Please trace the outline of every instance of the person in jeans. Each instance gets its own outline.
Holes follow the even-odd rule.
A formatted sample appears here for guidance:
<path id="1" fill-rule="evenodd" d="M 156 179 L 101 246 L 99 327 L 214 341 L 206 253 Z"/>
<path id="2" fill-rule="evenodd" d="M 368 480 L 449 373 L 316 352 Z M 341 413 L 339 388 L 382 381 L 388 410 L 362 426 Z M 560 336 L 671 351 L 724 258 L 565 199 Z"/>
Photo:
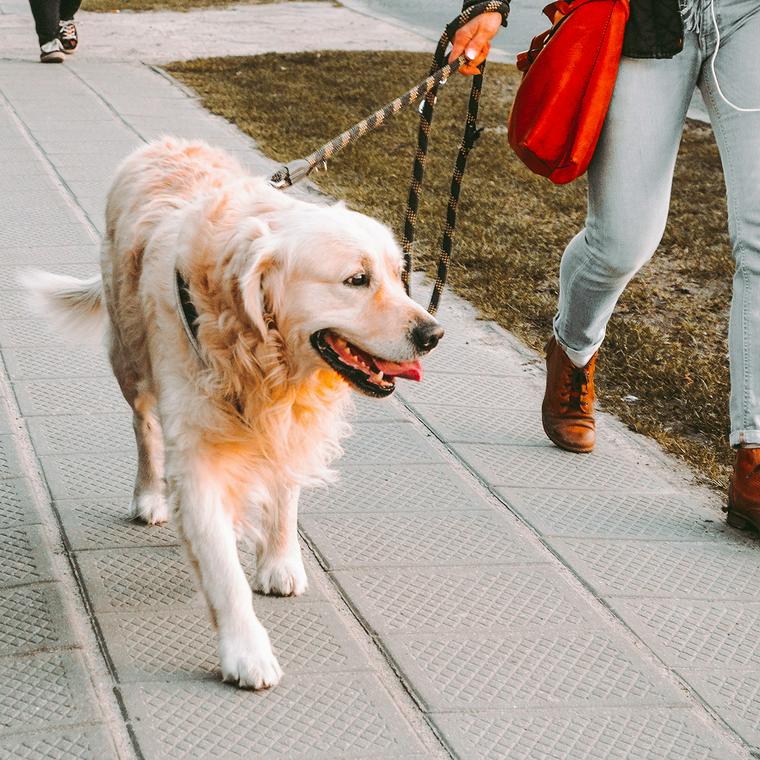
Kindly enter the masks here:
<path id="1" fill-rule="evenodd" d="M 74 53 L 78 44 L 78 37 L 76 27 L 74 23 L 74 16 L 79 8 L 81 0 L 30 0 L 30 3 L 40 47 L 40 60 L 44 63 L 59 63 L 64 61 L 66 55 Z"/>
<path id="2" fill-rule="evenodd" d="M 608 321 L 626 284 L 651 257 L 661 240 L 667 219 L 674 167 L 685 118 L 696 85 L 702 92 L 719 147 L 727 188 L 730 238 L 735 264 L 729 326 L 730 380 L 730 443 L 737 453 L 729 491 L 728 522 L 736 527 L 760 529 L 760 0 L 631 0 L 622 59 L 610 107 L 588 174 L 588 212 L 585 227 L 570 242 L 561 260 L 559 304 L 547 348 L 547 384 L 542 410 L 544 431 L 557 446 L 576 453 L 590 452 L 595 445 L 594 400 L 594 367 Z M 487 55 L 490 42 L 502 22 L 499 13 L 483 14 L 462 27 L 453 40 L 452 58 L 464 53 L 471 61 L 465 72 L 471 74 Z"/>

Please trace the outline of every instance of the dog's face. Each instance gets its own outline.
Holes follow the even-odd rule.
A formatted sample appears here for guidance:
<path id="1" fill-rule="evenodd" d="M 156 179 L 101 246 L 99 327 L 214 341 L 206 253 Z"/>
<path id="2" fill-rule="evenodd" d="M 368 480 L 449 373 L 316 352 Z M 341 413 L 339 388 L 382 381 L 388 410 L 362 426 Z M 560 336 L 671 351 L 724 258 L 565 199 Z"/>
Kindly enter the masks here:
<path id="1" fill-rule="evenodd" d="M 420 357 L 433 349 L 444 331 L 433 317 L 406 295 L 401 278 L 403 255 L 388 229 L 379 223 L 340 205 L 329 207 L 311 207 L 277 215 L 266 241 L 267 251 L 254 262 L 258 276 L 250 277 L 244 285 L 249 296 L 258 287 L 260 302 L 248 296 L 246 306 L 255 320 L 262 308 L 271 314 L 288 350 L 288 360 L 296 371 L 309 371 L 326 363 L 354 387 L 367 395 L 386 397 L 395 390 L 395 378 L 422 379 Z"/>

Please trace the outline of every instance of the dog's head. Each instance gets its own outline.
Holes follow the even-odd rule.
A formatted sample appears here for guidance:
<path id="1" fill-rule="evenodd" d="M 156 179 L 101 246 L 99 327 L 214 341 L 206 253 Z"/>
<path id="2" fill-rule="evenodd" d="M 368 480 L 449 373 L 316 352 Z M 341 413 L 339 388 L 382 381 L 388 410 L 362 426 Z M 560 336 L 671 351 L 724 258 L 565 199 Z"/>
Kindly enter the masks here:
<path id="1" fill-rule="evenodd" d="M 421 357 L 433 349 L 444 334 L 441 325 L 406 294 L 401 278 L 403 254 L 387 227 L 340 204 L 328 207 L 298 203 L 265 216 L 267 231 L 256 240 L 250 264 L 240 281 L 247 313 L 264 335 L 271 319 L 283 339 L 291 368 L 298 373 L 312 371 L 326 363 L 356 389 L 368 395 L 382 397 L 393 393 L 396 378 L 422 379 Z"/>

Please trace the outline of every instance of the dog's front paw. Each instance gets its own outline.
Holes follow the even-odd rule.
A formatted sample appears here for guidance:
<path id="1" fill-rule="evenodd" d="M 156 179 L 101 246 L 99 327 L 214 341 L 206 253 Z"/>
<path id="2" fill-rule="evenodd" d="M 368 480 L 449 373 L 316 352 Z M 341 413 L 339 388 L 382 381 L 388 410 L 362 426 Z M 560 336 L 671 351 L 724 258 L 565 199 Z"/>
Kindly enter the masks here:
<path id="1" fill-rule="evenodd" d="M 287 596 L 297 596 L 303 594 L 307 590 L 308 584 L 305 568 L 299 550 L 299 554 L 273 559 L 262 559 L 261 567 L 257 568 L 255 581 L 257 590 L 264 594 Z"/>
<path id="2" fill-rule="evenodd" d="M 269 638 L 264 628 L 259 625 L 259 630 L 254 630 L 245 635 L 220 636 L 220 657 L 223 682 L 237 683 L 240 688 L 259 690 L 276 686 L 281 680 L 283 673 L 277 659 L 272 650 Z"/>
<path id="3" fill-rule="evenodd" d="M 154 493 L 144 493 L 133 498 L 130 509 L 130 514 L 131 518 L 147 523 L 149 525 L 158 525 L 166 523 L 169 518 L 169 511 L 166 500 L 162 494 Z"/>

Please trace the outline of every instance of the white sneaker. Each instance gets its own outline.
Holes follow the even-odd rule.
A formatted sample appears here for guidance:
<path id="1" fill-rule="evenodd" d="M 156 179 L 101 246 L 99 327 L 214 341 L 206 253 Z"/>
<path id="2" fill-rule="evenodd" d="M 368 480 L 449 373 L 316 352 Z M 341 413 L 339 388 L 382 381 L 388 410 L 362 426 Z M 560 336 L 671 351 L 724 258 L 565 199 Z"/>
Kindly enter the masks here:
<path id="1" fill-rule="evenodd" d="M 65 58 L 65 54 L 63 46 L 61 42 L 57 37 L 49 42 L 41 46 L 40 51 L 40 61 L 44 63 L 59 63 L 63 62 Z"/>

